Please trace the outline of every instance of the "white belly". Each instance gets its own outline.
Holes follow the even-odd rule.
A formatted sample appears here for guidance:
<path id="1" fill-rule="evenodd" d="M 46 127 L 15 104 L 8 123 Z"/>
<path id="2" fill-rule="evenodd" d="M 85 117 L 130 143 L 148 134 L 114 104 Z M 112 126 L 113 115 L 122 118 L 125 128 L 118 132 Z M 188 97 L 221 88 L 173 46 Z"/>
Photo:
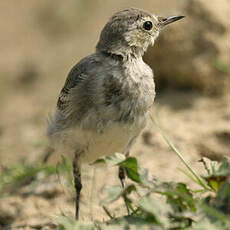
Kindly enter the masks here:
<path id="1" fill-rule="evenodd" d="M 66 131 L 61 133 L 56 140 L 58 140 L 58 144 L 55 140 L 57 149 L 61 150 L 62 154 L 67 153 L 72 158 L 75 151 L 77 150 L 83 152 L 81 159 L 83 163 L 84 162 L 90 163 L 95 161 L 95 160 L 104 156 L 112 154 L 116 152 L 123 153 L 126 149 L 127 146 L 132 139 L 139 134 L 144 127 L 146 122 L 146 117 L 142 117 L 136 122 L 131 125 L 118 122 L 113 122 L 106 127 L 102 133 L 95 132 L 86 130 L 82 130 L 82 129 L 78 127 L 74 129 Z"/>

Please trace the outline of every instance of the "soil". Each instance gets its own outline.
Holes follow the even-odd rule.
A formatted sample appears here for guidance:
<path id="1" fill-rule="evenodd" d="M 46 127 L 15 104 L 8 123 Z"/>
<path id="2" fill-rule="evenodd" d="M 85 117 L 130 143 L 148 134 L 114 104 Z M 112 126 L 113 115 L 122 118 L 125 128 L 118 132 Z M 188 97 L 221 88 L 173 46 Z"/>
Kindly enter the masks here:
<path id="1" fill-rule="evenodd" d="M 117 8 L 116 4 L 102 17 L 98 21 L 98 27 L 91 27 L 93 20 L 89 20 L 83 15 L 76 15 L 70 10 L 67 18 L 63 18 L 66 8 L 54 6 L 44 1 L 33 1 L 28 5 L 25 0 L 16 7 L 12 1 L 1 2 L 0 14 L 4 19 L 0 23 L 3 33 L 0 39 L 1 48 L 0 69 L 0 106 L 1 110 L 0 131 L 0 169 L 21 162 L 24 157 L 29 161 L 33 161 L 41 157 L 46 150 L 48 144 L 45 133 L 46 117 L 54 109 L 58 93 L 62 86 L 69 69 L 81 58 L 92 52 L 98 36 L 98 28 L 101 28 L 109 14 Z M 155 105 L 152 112 L 154 118 L 159 124 L 166 135 L 181 152 L 190 165 L 199 173 L 203 173 L 199 159 L 204 156 L 218 161 L 225 155 L 230 155 L 230 95 L 226 94 L 218 97 L 205 96 L 198 92 L 190 91 L 180 91 L 168 89 L 157 93 Z M 0 230 L 27 230 L 40 229 L 44 230 L 57 229 L 55 222 L 63 213 L 68 216 L 73 216 L 74 210 L 73 192 L 69 189 L 54 175 L 35 188 L 26 187 L 16 191 L 11 195 L 0 197 Z M 150 121 L 148 125 L 132 149 L 131 154 L 137 157 L 141 167 L 149 169 L 152 175 L 161 180 L 186 182 L 193 187 L 193 182 L 181 172 L 177 168 L 184 169 L 184 166 L 176 155 L 169 147 L 154 124 Z M 101 220 L 108 219 L 99 203 L 106 194 L 106 188 L 111 185 L 118 185 L 117 168 L 98 167 L 85 165 L 83 169 L 83 186 L 80 219 L 85 220 Z M 126 210 L 121 201 L 109 208 L 117 215 L 124 214 Z M 89 10 L 88 15 L 94 15 L 100 11 L 101 6 L 93 10 L 84 6 L 78 6 Z M 158 0 L 157 9 L 163 8 Z M 75 25 L 77 21 L 79 28 L 76 32 Z M 58 26 L 53 25 L 54 22 L 59 22 Z M 137 2 L 135 7 L 140 7 Z M 69 0 L 70 5 L 74 2 Z M 119 7 L 124 8 L 124 4 Z M 92 36 L 87 35 L 92 32 Z"/>
<path id="2" fill-rule="evenodd" d="M 201 174 L 203 173 L 199 159 L 204 156 L 208 157 L 214 160 L 218 160 L 225 155 L 230 155 L 229 149 L 230 123 L 229 96 L 218 98 L 211 98 L 205 97 L 193 92 L 183 92 L 169 91 L 157 96 L 156 104 L 154 108 L 153 115 L 160 125 L 166 135 L 178 148 L 195 171 Z M 68 216 L 73 216 L 74 208 L 73 193 L 59 181 L 57 176 L 53 176 L 36 188 L 35 190 L 31 189 L 26 192 L 20 190 L 13 195 L 0 198 L 0 220 L 4 220 L 4 229 L 56 229 L 55 223 L 62 213 Z M 194 186 L 190 179 L 177 169 L 185 169 L 182 163 L 173 151 L 172 152 L 155 126 L 150 122 L 132 149 L 132 154 L 138 158 L 141 167 L 149 169 L 152 175 L 160 180 L 169 181 L 182 181 Z M 83 186 L 81 208 L 81 220 L 103 220 L 108 218 L 100 205 L 100 203 L 106 195 L 106 188 L 112 185 L 119 185 L 117 174 L 117 168 L 108 168 L 105 166 L 91 166 L 85 165 L 83 168 Z M 118 216 L 125 213 L 125 209 L 122 200 L 109 208 Z M 40 146 L 38 149 L 34 148 L 31 159 L 36 158 L 45 148 Z M 1 164 L 14 156 L 1 155 Z M 19 153 L 15 151 L 15 159 L 17 159 Z M 36 135 L 30 138 L 36 141 Z"/>

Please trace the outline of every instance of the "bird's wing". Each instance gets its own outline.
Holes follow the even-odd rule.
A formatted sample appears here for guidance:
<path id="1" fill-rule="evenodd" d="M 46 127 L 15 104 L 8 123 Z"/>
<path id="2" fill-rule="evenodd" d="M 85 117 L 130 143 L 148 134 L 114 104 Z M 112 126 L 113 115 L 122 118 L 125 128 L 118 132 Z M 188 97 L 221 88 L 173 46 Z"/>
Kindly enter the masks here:
<path id="1" fill-rule="evenodd" d="M 79 85 L 87 76 L 82 69 L 80 63 L 79 63 L 73 67 L 68 75 L 66 80 L 64 86 L 61 91 L 57 102 L 57 108 L 56 112 L 52 115 L 48 117 L 47 122 L 47 134 L 48 136 L 52 136 L 53 134 L 58 133 L 63 130 L 67 128 L 71 125 L 70 123 L 71 119 L 68 114 L 70 114 L 70 111 L 72 107 L 72 100 L 71 91 Z"/>
<path id="2" fill-rule="evenodd" d="M 103 93 L 98 91 L 102 90 L 103 86 L 101 86 L 102 79 L 104 75 L 107 75 L 104 66 L 106 65 L 103 58 L 97 54 L 93 54 L 83 59 L 77 64 L 74 66 L 68 75 L 65 83 L 60 93 L 57 104 L 57 109 L 58 117 L 61 114 L 62 119 L 60 119 L 55 123 L 63 123 L 67 126 L 79 123 L 87 116 L 89 110 L 96 109 L 103 100 Z"/>
<path id="3" fill-rule="evenodd" d="M 57 102 L 57 112 L 51 119 L 48 126 L 48 133 L 53 133 L 73 126 L 78 125 L 87 129 L 98 129 L 98 125 L 104 127 L 104 124 L 112 120 L 119 120 L 122 111 L 119 111 L 119 101 L 123 98 L 119 91 L 120 87 L 118 83 L 114 82 L 113 76 L 118 74 L 120 70 L 117 70 L 116 65 L 114 61 L 109 61 L 98 54 L 93 54 L 80 61 L 70 72 L 62 89 Z"/>
<path id="4" fill-rule="evenodd" d="M 71 101 L 70 93 L 71 89 L 75 88 L 77 85 L 87 77 L 78 65 L 75 65 L 71 70 L 67 77 L 66 81 L 59 95 L 59 97 L 57 103 L 57 109 L 60 111 L 65 112 L 69 105 L 70 99 Z"/>

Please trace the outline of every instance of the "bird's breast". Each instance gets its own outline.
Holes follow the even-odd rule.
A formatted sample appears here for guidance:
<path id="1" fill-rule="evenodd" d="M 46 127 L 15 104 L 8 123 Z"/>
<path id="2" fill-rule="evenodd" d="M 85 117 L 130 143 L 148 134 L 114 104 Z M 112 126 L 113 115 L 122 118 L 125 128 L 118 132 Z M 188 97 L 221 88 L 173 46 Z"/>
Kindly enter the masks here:
<path id="1" fill-rule="evenodd" d="M 144 63 L 142 59 L 138 59 L 140 60 L 130 61 L 126 66 L 124 72 L 124 80 L 122 86 L 122 91 L 125 96 L 123 97 L 123 101 L 120 102 L 120 108 L 125 114 L 124 118 L 129 118 L 133 120 L 138 116 L 142 116 L 148 112 L 151 108 L 153 104 L 155 96 L 155 87 L 152 70 L 148 65 Z"/>

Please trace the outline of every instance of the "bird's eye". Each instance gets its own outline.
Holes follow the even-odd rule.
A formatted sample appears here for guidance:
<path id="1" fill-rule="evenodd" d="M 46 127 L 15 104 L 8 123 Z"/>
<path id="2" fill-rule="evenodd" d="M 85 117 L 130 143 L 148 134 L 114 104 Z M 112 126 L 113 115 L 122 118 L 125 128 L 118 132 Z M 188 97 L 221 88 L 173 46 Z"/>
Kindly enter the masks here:
<path id="1" fill-rule="evenodd" d="M 149 31 L 150 30 L 152 29 L 153 25 L 151 21 L 145 21 L 143 25 L 143 27 L 144 29 Z"/>

